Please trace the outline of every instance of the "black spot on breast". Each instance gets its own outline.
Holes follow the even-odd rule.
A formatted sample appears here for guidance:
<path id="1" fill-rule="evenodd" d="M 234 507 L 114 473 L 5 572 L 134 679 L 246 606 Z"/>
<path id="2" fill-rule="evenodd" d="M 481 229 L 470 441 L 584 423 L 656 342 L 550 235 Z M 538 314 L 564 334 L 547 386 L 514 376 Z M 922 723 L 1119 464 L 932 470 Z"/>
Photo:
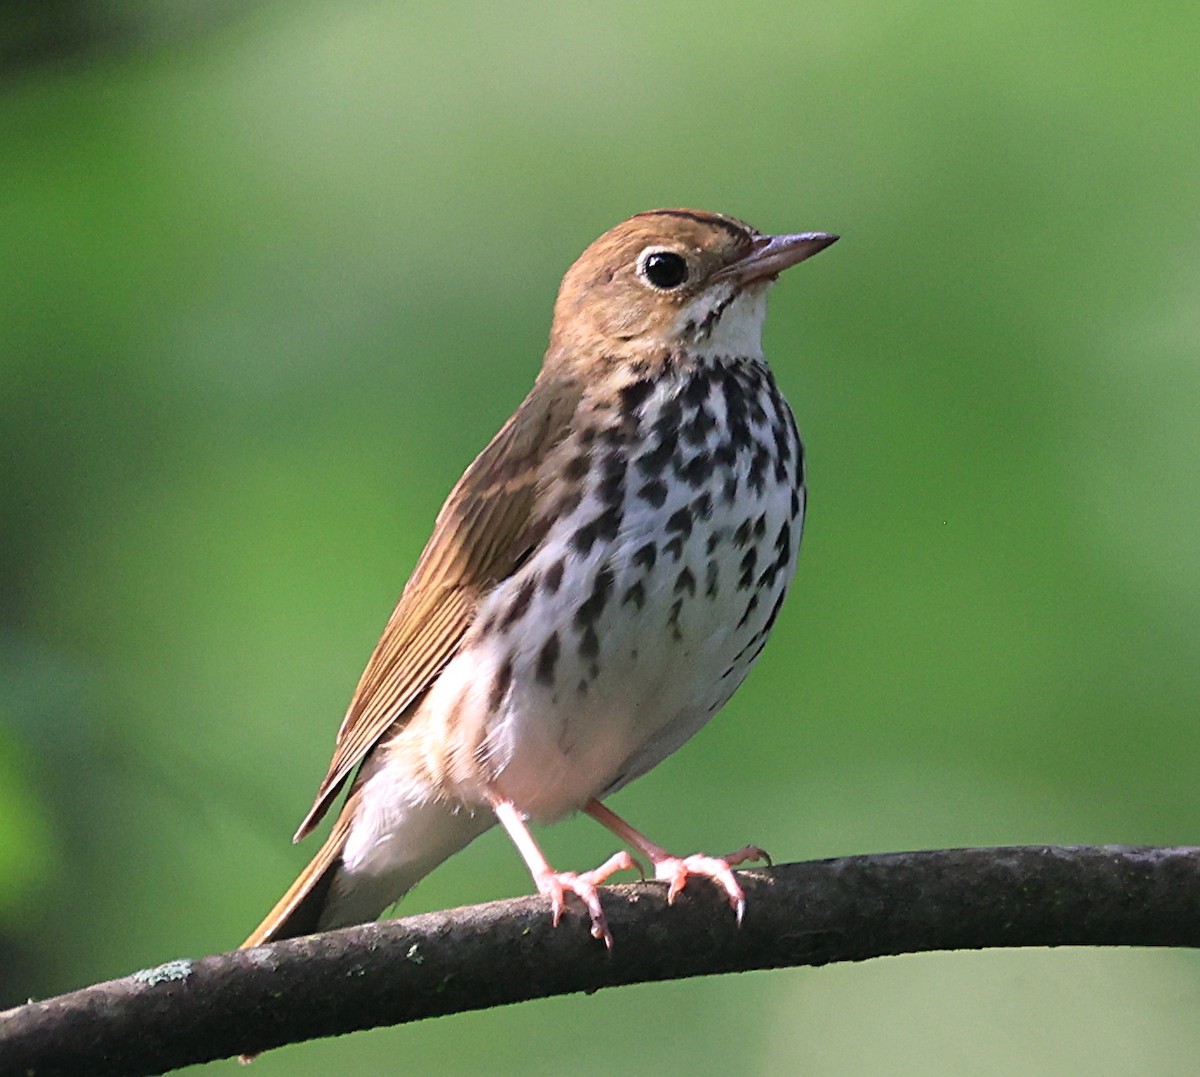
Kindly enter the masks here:
<path id="1" fill-rule="evenodd" d="M 740 591 L 749 588 L 753 581 L 753 574 L 756 566 L 758 553 L 757 547 L 750 547 L 743 556 L 740 566 L 741 573 L 737 586 Z"/>
<path id="2" fill-rule="evenodd" d="M 766 513 L 760 513 L 754 521 L 753 532 L 755 538 L 760 539 L 764 537 L 766 528 Z"/>
<path id="3" fill-rule="evenodd" d="M 671 461 L 676 450 L 678 442 L 678 434 L 674 428 L 662 431 L 654 448 L 643 453 L 637 457 L 635 463 L 641 473 L 648 477 L 659 475 L 664 471 Z"/>
<path id="4" fill-rule="evenodd" d="M 580 656 L 585 659 L 596 659 L 599 654 L 599 641 L 598 636 L 593 625 L 589 622 L 584 628 L 580 636 L 578 651 Z"/>
<path id="5" fill-rule="evenodd" d="M 777 554 L 776 565 L 780 570 L 784 569 L 790 559 L 791 551 L 791 529 L 790 522 L 785 519 L 778 534 L 774 545 Z"/>
<path id="6" fill-rule="evenodd" d="M 645 590 L 642 581 L 639 580 L 630 586 L 626 591 L 622 599 L 622 605 L 630 603 L 636 606 L 639 610 L 643 608 L 645 601 Z"/>
<path id="7" fill-rule="evenodd" d="M 749 444 L 751 434 L 748 421 L 746 392 L 732 371 L 726 371 L 721 383 L 725 406 L 727 436 L 731 447 L 735 451 Z"/>
<path id="8" fill-rule="evenodd" d="M 575 627 L 582 627 L 593 624 L 601 615 L 615 583 L 614 573 L 607 563 L 596 575 L 590 595 L 579 607 L 574 616 Z"/>
<path id="9" fill-rule="evenodd" d="M 634 567 L 643 567 L 648 571 L 653 569 L 657 559 L 657 550 L 654 542 L 647 542 L 636 551 L 632 559 L 632 563 Z"/>
<path id="10" fill-rule="evenodd" d="M 786 483 L 788 476 L 788 467 L 793 459 L 794 448 L 798 442 L 799 437 L 791 411 L 775 384 L 770 382 L 770 401 L 774 417 L 771 425 L 772 435 L 777 452 L 774 460 L 775 478 L 778 483 Z"/>
<path id="11" fill-rule="evenodd" d="M 691 596 L 694 596 L 696 591 L 696 579 L 689 567 L 685 566 L 678 575 L 673 590 L 675 594 L 686 593 Z"/>
<path id="12" fill-rule="evenodd" d="M 722 499 L 727 506 L 732 506 L 735 502 L 737 497 L 738 483 L 738 477 L 735 471 L 731 469 L 725 477 L 722 490 Z"/>
<path id="13" fill-rule="evenodd" d="M 669 440 L 673 447 L 677 442 L 678 431 L 683 419 L 683 407 L 678 397 L 668 397 L 658 409 L 650 429 L 651 435 L 661 443 Z"/>
<path id="14" fill-rule="evenodd" d="M 711 390 L 712 372 L 707 369 L 698 369 L 688 380 L 681 394 L 682 401 L 690 407 L 698 407 L 706 401 Z"/>
<path id="15" fill-rule="evenodd" d="M 707 597 L 714 598 L 718 596 L 719 574 L 719 567 L 718 562 L 714 559 L 710 559 L 707 564 L 706 571 L 706 585 L 705 592 Z"/>
<path id="16" fill-rule="evenodd" d="M 690 486 L 694 488 L 698 487 L 711 476 L 714 465 L 714 460 L 712 454 L 701 452 L 694 456 L 684 463 L 677 461 L 675 470 L 678 476 Z"/>
<path id="17" fill-rule="evenodd" d="M 776 483 L 782 485 L 788 481 L 788 471 L 789 453 L 784 450 L 784 442 L 780 440 L 777 444 L 777 452 L 774 461 L 774 478 Z"/>
<path id="18" fill-rule="evenodd" d="M 737 624 L 738 629 L 743 627 L 757 608 L 759 601 L 758 593 L 754 592 L 751 596 L 743 613 Z"/>
<path id="19" fill-rule="evenodd" d="M 791 496 L 790 511 L 793 518 L 798 517 L 800 512 L 800 503 L 799 492 L 797 489 L 793 489 Z"/>
<path id="20" fill-rule="evenodd" d="M 489 694 L 488 703 L 488 710 L 493 713 L 498 711 L 508 690 L 511 685 L 513 677 L 513 666 L 511 658 L 507 658 L 502 664 L 495 674 Z"/>
<path id="21" fill-rule="evenodd" d="M 564 561 L 560 558 L 547 570 L 543 579 L 544 586 L 549 594 L 553 594 L 557 592 L 561 584 L 564 571 Z"/>
<path id="22" fill-rule="evenodd" d="M 702 520 L 710 520 L 713 508 L 711 495 L 707 492 L 703 492 L 698 497 L 693 500 L 691 507 L 695 517 Z"/>
<path id="23" fill-rule="evenodd" d="M 667 626 L 671 629 L 673 641 L 679 642 L 683 638 L 679 623 L 679 619 L 682 609 L 683 599 L 681 598 L 675 600 L 671 607 L 667 621 Z"/>
<path id="24" fill-rule="evenodd" d="M 619 390 L 620 408 L 623 414 L 632 415 L 646 401 L 653 391 L 653 383 L 648 380 L 639 380 L 624 386 Z"/>
<path id="25" fill-rule="evenodd" d="M 715 427 L 715 421 L 713 415 L 707 408 L 702 406 L 696 412 L 681 428 L 681 435 L 685 443 L 695 446 L 704 446 L 708 436 Z"/>
<path id="26" fill-rule="evenodd" d="M 572 537 L 572 545 L 580 555 L 586 556 L 598 540 L 612 541 L 616 538 L 623 515 L 621 507 L 615 506 L 606 510 L 578 529 Z"/>
<path id="27" fill-rule="evenodd" d="M 715 552 L 721 541 L 725 537 L 725 532 L 723 528 L 717 527 L 712 530 L 709 535 L 706 542 L 706 554 L 711 555 Z"/>
<path id="28" fill-rule="evenodd" d="M 685 506 L 672 514 L 667 521 L 665 526 L 668 533 L 678 533 L 685 538 L 690 536 L 694 523 L 691 510 Z"/>
<path id="29" fill-rule="evenodd" d="M 513 602 L 504 615 L 500 623 L 501 631 L 509 628 L 526 613 L 530 605 L 538 584 L 538 577 L 534 575 L 527 578 L 521 585 Z"/>
<path id="30" fill-rule="evenodd" d="M 752 522 L 748 517 L 736 529 L 733 536 L 733 544 L 740 549 L 745 547 L 750 540 L 753 528 Z"/>
<path id="31" fill-rule="evenodd" d="M 751 636 L 746 645 L 739 651 L 734 660 L 735 664 L 741 662 L 760 642 L 766 636 L 766 630 L 764 629 Z"/>
<path id="32" fill-rule="evenodd" d="M 556 667 L 560 652 L 560 642 L 558 632 L 554 631 L 549 636 L 539 651 L 535 666 L 535 679 L 543 685 L 550 686 L 554 685 Z"/>
<path id="33" fill-rule="evenodd" d="M 598 491 L 599 498 L 604 505 L 611 507 L 619 506 L 623 502 L 625 490 L 625 474 L 626 466 L 623 454 L 617 451 L 611 451 L 606 455 L 602 468 L 602 476 Z"/>
<path id="34" fill-rule="evenodd" d="M 652 479 L 641 486 L 637 492 L 638 497 L 657 508 L 662 506 L 665 502 L 668 492 L 666 485 L 659 479 Z"/>
<path id="35" fill-rule="evenodd" d="M 677 562 L 682 556 L 684 541 L 682 536 L 677 535 L 663 545 L 664 554 L 669 554 Z"/>
<path id="36" fill-rule="evenodd" d="M 746 475 L 746 480 L 749 487 L 756 495 L 761 496 L 765 488 L 765 480 L 766 470 L 770 462 L 769 452 L 763 443 L 755 441 Z"/>

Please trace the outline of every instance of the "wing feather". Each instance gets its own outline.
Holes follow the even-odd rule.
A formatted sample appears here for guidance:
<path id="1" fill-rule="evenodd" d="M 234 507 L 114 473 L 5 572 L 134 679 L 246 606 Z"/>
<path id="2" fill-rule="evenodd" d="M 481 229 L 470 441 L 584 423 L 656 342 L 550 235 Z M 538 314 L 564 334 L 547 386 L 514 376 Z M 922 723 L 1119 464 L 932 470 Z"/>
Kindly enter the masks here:
<path id="1" fill-rule="evenodd" d="M 317 824 L 353 770 L 396 723 L 406 721 L 429 686 L 455 653 L 473 621 L 480 599 L 515 569 L 545 532 L 546 522 L 536 511 L 543 460 L 562 439 L 581 396 L 575 383 L 539 381 L 521 406 L 464 473 L 438 514 L 433 532 L 362 675 L 339 730 L 333 756 L 312 807 L 294 837 L 299 841 Z"/>

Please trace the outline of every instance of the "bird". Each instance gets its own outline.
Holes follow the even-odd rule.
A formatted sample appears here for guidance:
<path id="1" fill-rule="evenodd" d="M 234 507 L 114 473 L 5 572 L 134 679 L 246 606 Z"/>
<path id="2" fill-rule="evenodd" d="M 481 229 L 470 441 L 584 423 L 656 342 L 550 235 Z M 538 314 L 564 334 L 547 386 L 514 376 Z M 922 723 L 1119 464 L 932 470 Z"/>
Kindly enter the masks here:
<path id="1" fill-rule="evenodd" d="M 768 292 L 780 273 L 836 242 L 832 233 L 764 234 L 732 216 L 689 209 L 660 209 L 634 215 L 598 237 L 569 268 L 559 288 L 545 357 L 530 393 L 455 484 L 358 684 L 336 737 L 332 760 L 294 840 L 306 837 L 348 788 L 329 835 L 308 865 L 242 947 L 373 921 L 438 865 L 498 822 L 509 834 L 558 924 L 572 894 L 583 903 L 595 939 L 614 945 L 597 888 L 616 872 L 641 866 L 626 849 L 589 872 L 555 871 L 529 829 L 583 811 L 648 860 L 673 901 L 691 877 L 708 879 L 724 893 L 740 924 L 746 898 L 731 868 L 766 855 L 752 844 L 728 856 L 673 856 L 614 813 L 603 801 L 681 747 L 730 699 L 762 652 L 794 574 L 806 506 L 804 451 L 795 420 L 764 358 L 761 341 Z"/>

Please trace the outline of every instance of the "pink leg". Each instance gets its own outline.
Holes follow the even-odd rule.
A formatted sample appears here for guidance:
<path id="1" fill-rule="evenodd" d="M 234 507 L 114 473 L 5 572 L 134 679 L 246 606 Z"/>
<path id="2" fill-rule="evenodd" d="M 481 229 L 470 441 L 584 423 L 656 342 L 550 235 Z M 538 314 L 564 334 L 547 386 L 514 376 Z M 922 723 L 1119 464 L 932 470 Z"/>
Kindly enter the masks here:
<path id="1" fill-rule="evenodd" d="M 613 940 L 604 916 L 597 889 L 609 876 L 618 871 L 636 868 L 636 863 L 626 850 L 616 854 L 599 867 L 586 873 L 555 872 L 546 860 L 521 815 L 511 802 L 498 798 L 491 798 L 491 807 L 497 818 L 504 827 L 528 866 L 539 892 L 551 900 L 553 924 L 557 927 L 565 907 L 565 894 L 575 893 L 587 907 L 591 920 L 593 937 L 603 940 L 608 949 L 613 949 Z"/>
<path id="2" fill-rule="evenodd" d="M 673 856 L 636 830 L 595 798 L 584 806 L 585 812 L 609 829 L 624 841 L 650 859 L 654 866 L 656 879 L 669 882 L 668 902 L 672 904 L 690 876 L 708 877 L 723 888 L 735 912 L 738 925 L 742 922 L 745 905 L 745 896 L 731 869 L 738 864 L 755 860 L 765 860 L 769 865 L 770 859 L 764 851 L 755 846 L 747 846 L 728 856 L 719 858 L 701 855 L 694 855 L 682 858 Z"/>

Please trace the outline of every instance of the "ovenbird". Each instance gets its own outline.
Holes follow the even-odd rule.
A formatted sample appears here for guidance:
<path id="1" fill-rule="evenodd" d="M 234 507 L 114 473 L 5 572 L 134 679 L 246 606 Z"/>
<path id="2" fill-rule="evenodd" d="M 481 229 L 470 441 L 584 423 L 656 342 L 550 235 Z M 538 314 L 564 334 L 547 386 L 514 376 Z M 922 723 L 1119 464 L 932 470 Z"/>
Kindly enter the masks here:
<path id="1" fill-rule="evenodd" d="M 760 341 L 768 290 L 780 272 L 834 243 L 832 234 L 763 235 L 735 218 L 674 208 L 638 214 L 598 238 L 570 268 L 561 284 L 544 364 L 530 393 L 454 487 L 359 683 L 339 732 L 332 762 L 295 840 L 311 831 L 347 784 L 350 790 L 326 843 L 244 946 L 374 919 L 438 864 L 499 820 L 511 836 L 558 921 L 570 892 L 583 899 L 596 937 L 612 944 L 596 888 L 610 873 L 635 865 L 626 851 L 590 873 L 554 872 L 526 826 L 583 809 L 650 860 L 673 898 L 690 876 L 707 876 L 723 889 L 740 919 L 745 899 L 730 866 L 763 855 L 752 845 L 728 857 L 672 857 L 600 802 L 676 750 L 719 710 L 744 679 L 765 645 L 793 575 L 805 510 L 804 456 L 795 421 L 764 360 Z"/>

